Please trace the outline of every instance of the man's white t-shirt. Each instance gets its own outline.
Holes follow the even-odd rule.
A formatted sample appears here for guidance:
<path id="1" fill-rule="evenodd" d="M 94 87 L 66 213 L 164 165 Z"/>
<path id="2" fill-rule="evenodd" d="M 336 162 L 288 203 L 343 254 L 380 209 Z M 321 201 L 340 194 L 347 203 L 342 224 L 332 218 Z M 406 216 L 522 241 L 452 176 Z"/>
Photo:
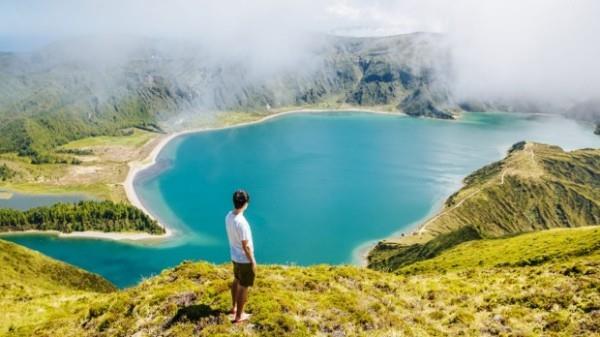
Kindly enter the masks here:
<path id="1" fill-rule="evenodd" d="M 238 263 L 249 263 L 251 262 L 247 257 L 243 249 L 242 241 L 247 239 L 249 248 L 253 251 L 253 243 L 251 230 L 249 225 L 243 214 L 236 214 L 232 211 L 230 211 L 225 218 L 226 229 L 230 247 L 231 260 Z"/>

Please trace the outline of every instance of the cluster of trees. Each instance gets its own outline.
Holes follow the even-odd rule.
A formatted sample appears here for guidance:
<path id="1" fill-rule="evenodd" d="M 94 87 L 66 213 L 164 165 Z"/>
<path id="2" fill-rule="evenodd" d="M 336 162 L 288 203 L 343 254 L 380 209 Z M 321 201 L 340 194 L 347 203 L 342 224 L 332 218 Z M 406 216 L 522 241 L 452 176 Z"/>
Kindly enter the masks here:
<path id="1" fill-rule="evenodd" d="M 81 201 L 77 203 L 59 203 L 46 207 L 38 207 L 23 211 L 12 209 L 0 209 L 0 231 L 48 230 L 55 230 L 66 233 L 77 231 L 86 231 L 90 230 L 108 232 L 145 232 L 153 234 L 162 234 L 166 231 L 154 220 L 137 208 L 123 203 L 115 203 L 111 201 Z"/>
<path id="2" fill-rule="evenodd" d="M 82 163 L 79 159 L 72 157 L 68 157 L 55 155 L 46 150 L 40 151 L 26 147 L 18 149 L 17 154 L 20 156 L 26 156 L 31 158 L 31 164 L 69 164 L 78 165 Z M 55 153 L 63 153 L 58 151 Z"/>
<path id="3" fill-rule="evenodd" d="M 27 155 L 31 157 L 31 164 L 66 164 L 79 165 L 83 162 L 76 158 L 70 158 L 59 156 L 52 155 L 48 153 L 33 152 Z"/>
<path id="4" fill-rule="evenodd" d="M 2 164 L 1 166 L 0 164 L 0 181 L 5 181 L 15 176 L 16 172 L 9 168 L 6 164 Z"/>
<path id="5" fill-rule="evenodd" d="M 149 96 L 146 100 L 137 96 L 120 98 L 113 104 L 100 104 L 97 113 L 82 96 L 70 97 L 70 93 L 63 93 L 67 96 L 58 100 L 41 104 L 46 96 L 46 88 L 41 88 L 34 101 L 19 104 L 20 110 L 14 111 L 15 104 L 4 104 L 0 101 L 0 153 L 9 152 L 17 152 L 20 156 L 31 157 L 34 163 L 57 163 L 62 160 L 48 154 L 59 146 L 74 140 L 90 137 L 104 135 L 111 136 L 121 134 L 122 129 L 137 127 L 152 130 L 159 130 L 155 123 L 155 117 L 156 111 L 161 105 L 154 106 L 154 102 L 160 103 L 160 97 Z M 50 91 L 54 93 L 54 87 L 49 87 Z M 40 110 L 41 105 L 44 109 Z"/>
<path id="6" fill-rule="evenodd" d="M 59 149 L 55 151 L 57 152 L 56 153 L 66 154 L 81 155 L 83 156 L 88 155 L 92 155 L 94 154 L 93 150 L 89 149 Z"/>

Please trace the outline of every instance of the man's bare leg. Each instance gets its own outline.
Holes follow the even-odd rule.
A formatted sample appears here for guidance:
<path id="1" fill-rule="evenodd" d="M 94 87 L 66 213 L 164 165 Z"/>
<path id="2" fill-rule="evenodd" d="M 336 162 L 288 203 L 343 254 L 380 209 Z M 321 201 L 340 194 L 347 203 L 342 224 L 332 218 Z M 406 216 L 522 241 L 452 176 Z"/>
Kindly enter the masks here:
<path id="1" fill-rule="evenodd" d="M 235 315 L 236 311 L 237 303 L 238 283 L 238 280 L 234 278 L 234 280 L 231 286 L 232 306 L 231 313 Z"/>
<path id="2" fill-rule="evenodd" d="M 236 310 L 235 321 L 239 321 L 242 316 L 244 313 L 244 307 L 246 303 L 248 296 L 248 287 L 243 287 L 245 286 L 238 285 L 237 297 L 236 300 L 237 306 Z"/>

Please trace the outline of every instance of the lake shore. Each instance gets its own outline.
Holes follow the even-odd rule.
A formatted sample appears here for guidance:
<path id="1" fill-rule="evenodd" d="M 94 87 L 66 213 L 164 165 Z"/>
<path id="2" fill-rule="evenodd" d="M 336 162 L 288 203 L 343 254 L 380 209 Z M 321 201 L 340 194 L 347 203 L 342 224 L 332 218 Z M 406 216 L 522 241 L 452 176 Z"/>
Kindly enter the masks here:
<path id="1" fill-rule="evenodd" d="M 352 260 L 353 264 L 363 267 L 367 267 L 368 263 L 368 256 L 371 251 L 379 242 L 396 239 L 402 239 L 407 241 L 407 244 L 414 243 L 411 239 L 415 239 L 421 236 L 426 226 L 444 210 L 444 203 L 448 196 L 452 194 L 454 190 L 459 190 L 465 184 L 461 183 L 457 188 L 441 194 L 439 200 L 435 202 L 427 214 L 422 218 L 391 234 L 379 239 L 366 241 L 356 247 L 352 253 Z"/>
<path id="2" fill-rule="evenodd" d="M 139 240 L 148 241 L 155 240 L 164 238 L 165 235 L 157 235 L 141 232 L 112 232 L 90 231 L 65 233 L 54 230 L 27 230 L 23 231 L 9 231 L 0 233 L 0 238 L 4 236 L 29 235 L 35 234 L 44 235 L 51 235 L 67 239 L 96 239 L 120 241 L 141 241 Z"/>
<path id="3" fill-rule="evenodd" d="M 152 239 L 158 238 L 162 239 L 170 237 L 174 235 L 174 230 L 164 223 L 159 221 L 142 202 L 137 193 L 134 186 L 134 182 L 137 174 L 155 165 L 159 154 L 169 142 L 181 136 L 194 133 L 222 130 L 242 127 L 262 123 L 275 118 L 293 114 L 336 112 L 342 113 L 347 112 L 360 112 L 384 115 L 407 116 L 406 114 L 399 112 L 395 112 L 373 109 L 363 109 L 350 108 L 346 109 L 301 109 L 277 112 L 272 114 L 261 117 L 255 120 L 228 125 L 213 127 L 202 127 L 183 130 L 167 134 L 162 137 L 154 147 L 148 156 L 142 160 L 133 161 L 128 163 L 129 167 L 129 171 L 123 184 L 128 201 L 134 206 L 141 210 L 150 217 L 158 222 L 160 226 L 164 228 L 166 233 L 162 235 L 147 235 Z M 138 238 L 133 238 L 129 240 L 147 240 L 150 238 L 141 236 Z M 94 237 L 94 233 L 89 233 L 90 237 Z"/>
<path id="4" fill-rule="evenodd" d="M 13 193 L 12 192 L 4 191 L 0 191 L 0 200 L 7 200 L 12 198 L 13 197 Z"/>

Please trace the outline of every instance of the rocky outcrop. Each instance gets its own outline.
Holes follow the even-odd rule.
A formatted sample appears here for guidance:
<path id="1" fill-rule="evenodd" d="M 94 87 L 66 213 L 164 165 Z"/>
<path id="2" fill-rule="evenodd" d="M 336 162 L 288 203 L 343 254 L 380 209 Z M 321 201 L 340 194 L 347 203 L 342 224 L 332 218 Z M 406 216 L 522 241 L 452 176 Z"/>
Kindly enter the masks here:
<path id="1" fill-rule="evenodd" d="M 411 116 L 419 116 L 443 119 L 454 119 L 453 114 L 449 111 L 440 107 L 445 104 L 435 99 L 427 86 L 421 86 L 402 100 L 398 106 L 398 109 Z"/>

